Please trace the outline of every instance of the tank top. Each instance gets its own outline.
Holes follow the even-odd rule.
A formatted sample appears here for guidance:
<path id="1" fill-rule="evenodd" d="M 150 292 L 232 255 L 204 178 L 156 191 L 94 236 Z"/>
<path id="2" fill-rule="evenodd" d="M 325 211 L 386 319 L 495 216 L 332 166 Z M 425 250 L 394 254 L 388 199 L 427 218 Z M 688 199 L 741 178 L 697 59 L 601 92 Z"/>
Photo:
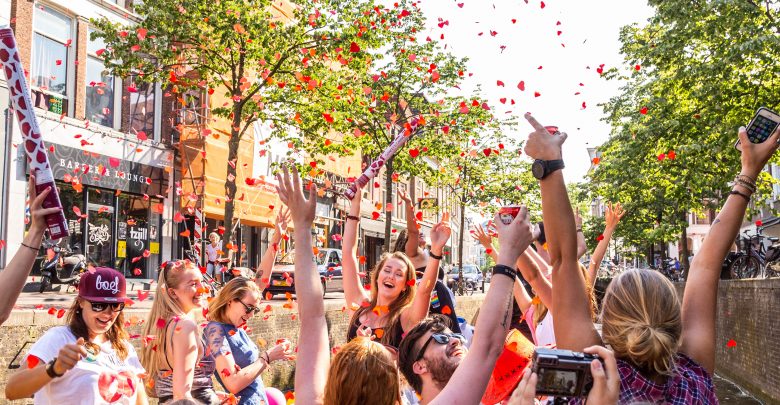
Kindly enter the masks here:
<path id="1" fill-rule="evenodd" d="M 204 347 L 204 354 L 196 364 L 191 389 L 192 395 L 203 402 L 203 398 L 209 398 L 216 397 L 213 391 L 213 385 L 211 377 L 216 368 L 215 359 L 211 354 L 206 355 L 205 344 L 201 335 L 201 346 Z M 166 349 L 169 341 L 172 354 L 173 336 L 179 319 L 173 318 L 167 322 L 162 347 L 163 347 L 165 360 L 168 366 L 168 370 L 160 370 L 155 378 L 154 387 L 157 396 L 160 400 L 160 403 L 173 397 L 173 374 L 171 371 L 173 368 L 168 358 Z M 171 322 L 176 320 L 171 328 Z"/>
<path id="2" fill-rule="evenodd" d="M 398 348 L 404 335 L 404 332 L 401 323 L 399 321 L 393 331 L 388 331 L 383 327 L 371 329 L 376 340 L 380 340 L 385 333 L 392 333 L 388 341 L 388 345 Z M 352 321 L 348 330 L 347 341 L 348 342 L 357 337 L 357 331 L 361 324 L 358 315 L 353 323 Z"/>

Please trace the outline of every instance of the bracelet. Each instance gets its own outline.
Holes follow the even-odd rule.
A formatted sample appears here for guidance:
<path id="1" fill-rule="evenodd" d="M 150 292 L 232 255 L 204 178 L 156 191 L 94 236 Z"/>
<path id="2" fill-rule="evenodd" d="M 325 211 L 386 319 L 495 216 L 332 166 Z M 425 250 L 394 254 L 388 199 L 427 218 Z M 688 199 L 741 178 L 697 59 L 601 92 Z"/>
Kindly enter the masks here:
<path id="1" fill-rule="evenodd" d="M 21 245 L 30 249 L 36 252 L 40 251 L 39 250 L 39 248 L 35 248 L 22 242 Z"/>
<path id="2" fill-rule="evenodd" d="M 507 266 L 498 264 L 498 265 L 493 266 L 492 272 L 493 276 L 498 274 L 506 276 L 510 278 L 514 281 L 517 277 L 517 272 L 514 268 Z"/>
<path id="3" fill-rule="evenodd" d="M 359 222 L 360 220 L 360 218 L 356 216 L 348 215 L 346 216 L 347 220 L 354 220 Z"/>
<path id="4" fill-rule="evenodd" d="M 737 190 L 733 190 L 728 194 L 731 195 L 737 195 L 743 198 L 744 198 L 749 204 L 751 199 L 750 196 Z"/>
<path id="5" fill-rule="evenodd" d="M 749 183 L 754 185 L 755 187 L 756 181 L 756 180 L 746 175 L 738 174 L 735 178 L 735 180 L 738 179 Z"/>
<path id="6" fill-rule="evenodd" d="M 267 365 L 269 365 L 271 364 L 270 357 L 267 350 L 263 353 L 265 356 L 265 360 Z"/>
<path id="7" fill-rule="evenodd" d="M 435 255 L 432 251 L 428 251 L 430 252 L 428 253 L 431 258 L 438 260 L 442 260 L 443 256 L 441 255 Z"/>
<path id="8" fill-rule="evenodd" d="M 744 181 L 739 179 L 735 179 L 734 184 L 735 185 L 739 185 L 745 188 L 751 192 L 751 193 L 755 193 L 756 189 L 755 185 Z"/>

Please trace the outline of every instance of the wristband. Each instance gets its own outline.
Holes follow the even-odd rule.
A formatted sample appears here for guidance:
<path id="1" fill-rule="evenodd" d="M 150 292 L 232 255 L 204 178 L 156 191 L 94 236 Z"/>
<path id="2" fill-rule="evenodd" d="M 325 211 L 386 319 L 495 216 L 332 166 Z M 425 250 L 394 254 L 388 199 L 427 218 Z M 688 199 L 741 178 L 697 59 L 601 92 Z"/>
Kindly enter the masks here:
<path id="1" fill-rule="evenodd" d="M 64 374 L 58 374 L 54 369 L 54 365 L 57 359 L 56 357 L 49 361 L 46 365 L 45 370 L 48 376 L 53 379 L 56 378 L 60 377 Z"/>
<path id="2" fill-rule="evenodd" d="M 517 277 L 517 271 L 511 267 L 503 265 L 498 264 L 498 265 L 493 266 L 492 273 L 494 276 L 498 274 L 506 276 L 510 278 L 514 281 Z"/>
<path id="3" fill-rule="evenodd" d="M 728 194 L 733 195 L 737 195 L 745 199 L 746 201 L 746 202 L 750 203 L 750 196 L 741 192 L 737 190 L 733 190 Z"/>
<path id="4" fill-rule="evenodd" d="M 40 251 L 39 250 L 39 248 L 35 248 L 22 242 L 21 245 L 30 249 L 36 252 Z"/>
<path id="5" fill-rule="evenodd" d="M 267 351 L 264 352 L 265 358 L 264 360 L 266 361 L 267 365 L 271 365 L 270 356 Z"/>
<path id="6" fill-rule="evenodd" d="M 348 215 L 346 216 L 347 220 L 351 220 L 358 221 L 359 223 L 360 219 L 360 218 L 356 216 Z"/>
<path id="7" fill-rule="evenodd" d="M 442 260 L 443 256 L 441 255 L 436 255 L 430 251 L 428 253 L 431 258 L 439 260 Z"/>

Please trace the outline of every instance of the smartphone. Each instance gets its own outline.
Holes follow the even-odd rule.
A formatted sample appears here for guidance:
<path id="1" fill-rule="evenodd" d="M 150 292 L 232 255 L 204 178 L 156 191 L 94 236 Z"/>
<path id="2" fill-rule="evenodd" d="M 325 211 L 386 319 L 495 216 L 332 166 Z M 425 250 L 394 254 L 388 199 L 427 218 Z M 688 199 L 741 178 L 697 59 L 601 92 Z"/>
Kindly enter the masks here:
<path id="1" fill-rule="evenodd" d="M 536 348 L 533 358 L 533 370 L 538 375 L 536 394 L 549 396 L 574 398 L 587 396 L 593 384 L 593 380 L 590 370 L 590 365 L 593 359 L 600 360 L 598 356 L 565 350 L 543 348 Z"/>
<path id="2" fill-rule="evenodd" d="M 500 208 L 498 213 L 499 217 L 503 224 L 508 225 L 512 223 L 512 222 L 519 212 L 521 208 L 520 206 L 505 206 Z"/>
<path id="3" fill-rule="evenodd" d="M 749 138 L 752 143 L 761 143 L 767 140 L 778 127 L 780 124 L 780 115 L 773 111 L 765 107 L 760 107 L 748 125 L 746 130 Z M 735 148 L 740 149 L 739 147 L 740 141 L 738 140 L 735 145 Z"/>

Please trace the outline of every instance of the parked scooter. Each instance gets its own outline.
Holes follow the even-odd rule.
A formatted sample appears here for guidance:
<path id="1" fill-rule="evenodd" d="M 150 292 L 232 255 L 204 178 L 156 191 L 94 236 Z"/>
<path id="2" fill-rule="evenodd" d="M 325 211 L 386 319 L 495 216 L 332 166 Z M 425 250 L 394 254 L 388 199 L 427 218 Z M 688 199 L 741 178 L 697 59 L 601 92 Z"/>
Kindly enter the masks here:
<path id="1" fill-rule="evenodd" d="M 47 241 L 43 243 L 46 250 L 46 255 L 41 265 L 41 279 L 39 291 L 41 294 L 54 284 L 67 285 L 66 291 L 70 286 L 77 287 L 82 274 L 87 268 L 85 256 L 79 252 L 75 253 L 66 248 L 61 248 L 55 242 Z"/>

